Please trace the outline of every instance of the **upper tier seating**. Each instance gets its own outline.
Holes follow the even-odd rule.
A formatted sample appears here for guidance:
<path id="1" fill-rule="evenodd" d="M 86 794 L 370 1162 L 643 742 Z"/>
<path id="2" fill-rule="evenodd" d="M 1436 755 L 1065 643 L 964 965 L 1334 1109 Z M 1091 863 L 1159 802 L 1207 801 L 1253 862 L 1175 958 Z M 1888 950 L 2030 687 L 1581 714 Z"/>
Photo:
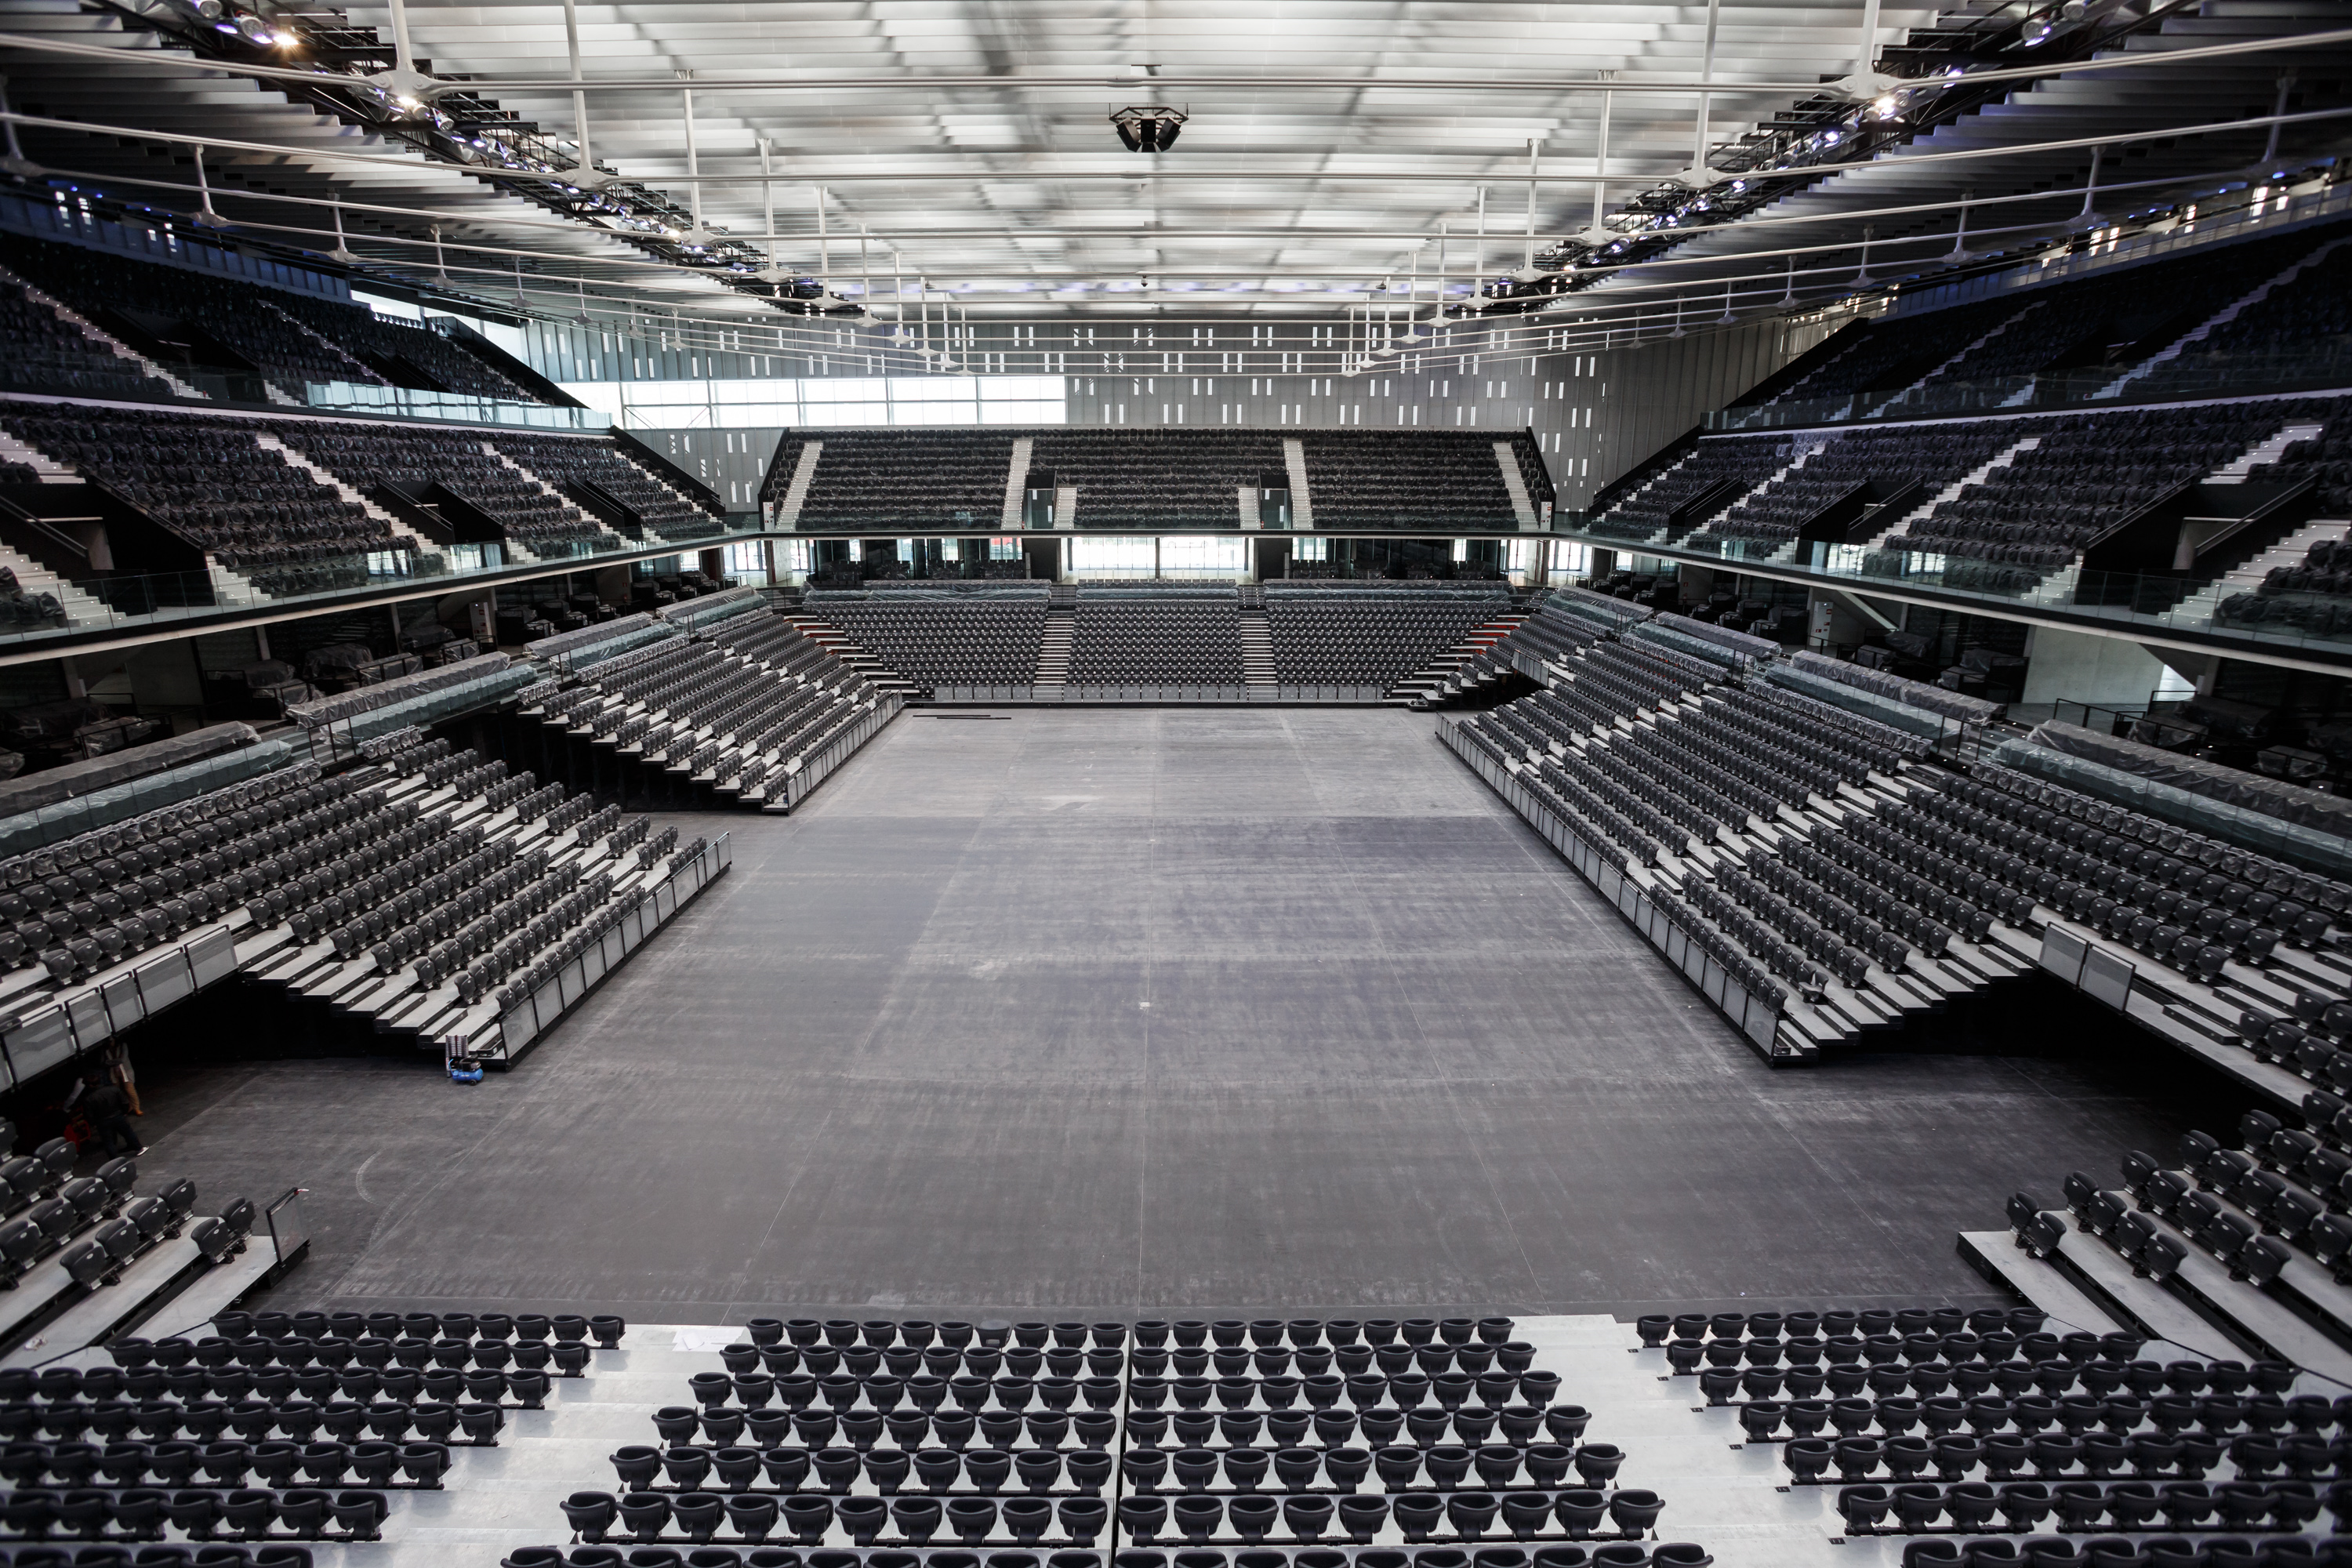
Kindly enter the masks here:
<path id="1" fill-rule="evenodd" d="M 2147 353 L 2157 353 L 2294 263 L 2324 241 L 2322 235 L 2305 231 L 2235 243 L 2208 253 L 2102 274 L 2045 291 L 2029 291 L 2023 299 L 2042 299 L 2040 308 L 2014 327 L 1948 368 L 1937 379 L 1960 383 L 2024 375 L 2088 359 L 2105 344 L 2127 342 Z M 2137 395 L 2160 395 L 2145 377 L 2133 389 Z M 2129 362 L 2120 359 L 2107 368 L 2124 370 Z"/>
<path id="2" fill-rule="evenodd" d="M 1727 480 L 1738 480 L 1748 488 L 1763 481 L 1793 457 L 1793 445 L 1788 437 L 1766 436 L 1701 441 L 1683 458 L 1645 485 L 1618 500 L 1591 522 L 1589 531 L 1629 540 L 1647 540 L 1667 527 L 1671 514 Z"/>
<path id="3" fill-rule="evenodd" d="M 796 524 L 802 530 L 917 527 L 943 528 L 994 526 L 1000 521 L 1015 431 L 829 430 L 811 438 L 824 446 Z M 793 474 L 801 440 L 788 434 L 770 471 L 771 489 L 762 500 L 780 502 Z"/>
<path id="4" fill-rule="evenodd" d="M 1047 615 L 1047 594 L 1042 589 L 983 595 L 940 595 L 915 590 L 881 592 L 862 595 L 814 593 L 806 598 L 804 611 L 836 626 L 900 675 L 922 685 L 1030 685 L 1034 681 L 1040 642 Z"/>
<path id="5" fill-rule="evenodd" d="M 412 574 L 437 570 L 441 557 L 262 442 L 274 441 L 365 497 L 383 480 L 417 487 L 445 486 L 488 514 L 509 542 L 540 555 L 625 548 L 625 542 L 558 490 L 571 478 L 589 478 L 650 521 L 664 540 L 692 541 L 723 531 L 723 522 L 688 501 L 610 441 L 588 437 L 528 437 L 354 420 L 211 416 L 151 407 L 17 404 L 0 407 L 0 426 L 46 456 L 105 483 L 162 524 L 207 550 L 221 565 L 246 574 L 264 593 L 296 594 L 361 585 L 388 569 Z M 386 552 L 405 552 L 404 565 L 386 566 Z M 19 468 L 14 483 L 38 478 Z"/>
<path id="6" fill-rule="evenodd" d="M 1242 681 L 1238 601 L 1230 591 L 1219 595 L 1094 596 L 1082 592 L 1075 612 L 1068 682 L 1073 685 L 1131 683 L 1239 685 Z"/>
<path id="7" fill-rule="evenodd" d="M 299 401 L 308 384 L 339 382 L 408 385 L 519 401 L 540 401 L 458 344 L 421 326 L 381 320 L 367 308 L 79 247 L 0 236 L 0 261 L 85 316 L 121 321 L 128 330 L 178 337 L 183 331 L 200 334 L 255 368 L 283 395 Z"/>
<path id="8" fill-rule="evenodd" d="M 559 489 L 573 479 L 588 480 L 638 514 L 646 525 L 665 541 L 687 542 L 725 531 L 722 518 L 692 503 L 626 453 L 604 440 L 499 434 L 491 437 L 491 445 Z"/>
<path id="9" fill-rule="evenodd" d="M 1286 474 L 1286 439 L 1280 431 L 1058 428 L 804 431 L 786 436 L 769 468 L 761 499 L 771 505 L 783 502 L 808 445 L 822 447 L 794 522 L 801 531 L 1000 527 L 1016 440 L 1030 442 L 1025 488 L 1075 490 L 1074 515 L 1056 515 L 1055 524 L 1078 529 L 1238 529 L 1257 520 L 1255 493 L 1268 476 Z M 1303 447 L 1313 523 L 1319 531 L 1443 531 L 1517 530 L 1519 519 L 1491 432 L 1308 430 L 1291 437 Z M 1532 510 L 1552 497 L 1546 468 L 1524 433 L 1506 437 L 1510 463 Z"/>
<path id="10" fill-rule="evenodd" d="M 2263 403 L 2179 405 L 2003 422 L 1990 433 L 2038 443 L 1905 529 L 1911 545 L 2041 571 L 2064 566 L 2097 536 L 2169 489 L 2230 463 L 2296 416 L 2308 415 L 2317 405 Z"/>
<path id="11" fill-rule="evenodd" d="M 1253 430 L 1125 431 L 1066 428 L 1038 435 L 1031 458 L 1032 474 L 1050 472 L 1057 488 L 1076 487 L 1075 525 L 1080 529 L 1143 529 L 1160 527 L 1238 529 L 1243 516 L 1238 496 L 1242 487 L 1255 494 L 1264 473 L 1284 468 L 1283 444 L 1279 432 Z"/>
<path id="12" fill-rule="evenodd" d="M 2015 299 L 2005 299 L 1969 304 L 1908 318 L 1885 319 L 1870 324 L 1854 342 L 1770 401 L 1777 403 L 1805 403 L 1868 391 L 1896 392 L 1923 378 L 2019 313 L 2024 304 Z"/>
<path id="13" fill-rule="evenodd" d="M 286 434 L 267 422 L 220 418 L 160 410 L 62 405 L 44 413 L 30 404 L 0 407 L 0 426 L 52 458 L 103 480 L 154 519 L 207 550 L 221 564 L 249 573 L 264 592 L 303 592 L 366 582 L 367 565 L 353 559 L 371 552 L 414 552 L 414 543 L 394 536 L 388 525 L 257 442 L 257 433 Z"/>
<path id="14" fill-rule="evenodd" d="M 44 305 L 34 302 L 18 285 L 0 279 L 0 340 L 5 342 L 5 361 L 11 374 L 39 384 L 91 396 L 164 397 L 170 389 L 130 361 L 94 341 Z"/>
<path id="15" fill-rule="evenodd" d="M 458 342 L 421 323 L 378 316 L 366 307 L 327 300 L 305 294 L 270 302 L 394 384 L 413 386 L 423 381 L 426 389 L 502 400 L 536 403 L 542 400 L 502 374 Z"/>
<path id="16" fill-rule="evenodd" d="M 2016 439 L 2004 426 L 1988 422 L 1858 429 L 1840 436 L 1709 523 L 1691 542 L 1711 538 L 1755 539 L 1781 542 L 1796 539 L 1801 525 L 1824 507 L 1865 481 L 1890 489 L 1920 480 L 1933 492 L 1979 466 Z"/>
<path id="17" fill-rule="evenodd" d="M 1923 379 L 1929 384 L 1990 383 L 2073 365 L 2117 374 L 2137 360 L 2158 352 L 2328 242 L 2329 229 L 2263 237 L 2176 258 L 2116 269 L 2048 288 L 2020 289 L 2001 298 L 1874 321 L 1853 343 L 1765 403 L 1800 405 L 1864 391 L 1893 395 Z M 2330 334 L 2345 331 L 2326 305 L 2327 283 L 2315 279 L 2311 289 L 2289 289 L 2309 306 L 2290 306 L 2277 316 L 2278 329 L 2260 325 L 2267 312 L 2256 306 L 2241 335 L 2218 328 L 2210 347 L 2236 351 L 2282 340 L 2294 320 Z M 2135 383 L 2134 395 L 2159 395 L 2167 375 L 2177 381 L 2195 373 L 2194 344 L 2179 359 Z M 2130 344 L 2137 353 L 2107 363 L 2108 345 Z"/>
<path id="18" fill-rule="evenodd" d="M 2213 374 L 2212 357 L 2226 356 L 2233 373 L 2260 374 L 2255 362 L 2267 358 L 2284 366 L 2299 353 L 2332 347 L 2352 330 L 2352 241 L 2336 241 L 2319 260 L 2304 265 L 2294 279 L 2196 340 L 2182 344 L 2179 355 L 2151 370 L 2134 388 L 2144 395 L 2162 395 L 2170 389 L 2193 390 Z"/>
<path id="19" fill-rule="evenodd" d="M 495 454 L 485 433 L 341 421 L 287 420 L 269 426 L 281 440 L 362 492 L 382 479 L 424 487 L 442 484 L 497 521 L 505 537 L 536 553 L 562 553 L 574 545 L 618 551 L 625 543 L 581 509 Z"/>
<path id="20" fill-rule="evenodd" d="M 1425 531 L 1513 530 L 1518 519 L 1495 453 L 1496 434 L 1485 431 L 1318 431 L 1301 435 L 1315 528 L 1324 531 Z"/>

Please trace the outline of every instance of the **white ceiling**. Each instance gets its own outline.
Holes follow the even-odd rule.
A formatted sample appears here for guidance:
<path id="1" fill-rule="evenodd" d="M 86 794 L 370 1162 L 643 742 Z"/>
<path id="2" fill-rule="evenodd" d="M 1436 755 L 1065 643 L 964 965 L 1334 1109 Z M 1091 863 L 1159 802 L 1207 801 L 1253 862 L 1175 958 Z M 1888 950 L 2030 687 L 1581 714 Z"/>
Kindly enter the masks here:
<path id="1" fill-rule="evenodd" d="M 1478 260 L 1489 273 L 1523 259 L 1530 137 L 1539 138 L 1537 227 L 1546 238 L 1588 216 L 1601 101 L 1596 91 L 1483 86 L 1500 79 L 1584 84 L 1612 72 L 1630 85 L 1697 79 L 1706 61 L 1707 5 L 1346 3 L 1341 0 L 859 0 L 643 1 L 579 6 L 583 76 L 593 80 L 772 77 L 785 90 L 708 86 L 694 92 L 696 141 L 704 185 L 705 220 L 742 235 L 763 231 L 758 141 L 772 148 L 781 264 L 814 273 L 818 185 L 835 235 L 870 231 L 866 267 L 887 247 L 916 274 L 990 295 L 1024 290 L 1126 303 L 1140 278 L 1160 291 L 1244 293 L 1263 303 L 1307 283 L 1358 289 L 1413 267 L 1435 278 L 1441 226 L 1465 237 L 1443 248 L 1458 278 Z M 570 94 L 502 84 L 569 73 L 562 6 L 418 4 L 407 7 L 414 47 L 437 71 L 503 79 L 496 98 L 552 132 L 572 126 Z M 1863 5 L 1723 0 L 1718 16 L 1713 79 L 1725 84 L 1810 82 L 1849 70 L 1862 46 Z M 590 95 L 590 141 L 597 159 L 686 200 L 683 92 L 664 89 Z M 1697 95 L 1627 90 L 1612 98 L 1610 174 L 1621 197 L 1692 163 Z M 1156 157 L 1122 148 L 1108 121 L 1115 109 L 1157 102 L 1190 113 L 1178 147 Z M 1715 95 L 1710 131 L 1719 140 L 1790 100 L 1788 92 Z M 1874 38 L 1890 42 L 1933 16 L 1926 6 L 1880 8 Z M 855 239 L 831 246 L 831 278 L 861 282 Z M 1319 86 L 1194 86 L 1197 77 L 1312 79 Z M 1102 85 L 1030 87 L 1020 79 L 1098 77 Z M 389 10 L 361 4 L 352 19 L 389 30 Z M 1475 242 L 1481 186 L 1486 191 L 1486 244 Z M 992 79 L 982 85 L 939 86 L 940 77 Z"/>
<path id="2" fill-rule="evenodd" d="M 823 274 L 847 299 L 921 279 L 979 315 L 1339 316 L 1349 300 L 1419 275 L 1419 295 L 1520 266 L 1528 244 L 1530 137 L 1538 139 L 1532 193 L 1539 246 L 1588 224 L 1607 82 L 1609 208 L 1693 163 L 1704 72 L 1709 142 L 1719 147 L 1937 17 L 1928 7 L 1882 4 L 1865 47 L 1864 3 L 1502 4 L 1478 0 L 635 0 L 577 8 L 586 111 L 594 159 L 622 175 L 740 237 L 763 235 L 761 141 L 772 157 L 776 263 L 794 274 L 819 272 L 818 189 L 830 237 Z M 113 181 L 116 192 L 186 208 L 194 171 L 184 139 L 205 139 L 215 207 L 254 236 L 328 249 L 338 201 L 352 251 L 413 279 L 442 264 L 465 290 L 509 297 L 520 266 L 541 309 L 574 289 L 706 313 L 764 314 L 768 307 L 633 244 L 253 79 L 173 68 L 155 35 L 75 0 L 0 0 L 0 62 L 19 106 L 93 124 L 179 135 L 180 146 L 27 127 L 27 152 L 50 168 Z M 2200 39 L 2344 25 L 2346 0 L 2203 0 L 2139 47 L 2155 62 L 2137 79 L 2051 81 L 1911 147 L 2020 145 L 2122 124 L 2137 131 L 2262 110 L 2279 57 L 2164 68 L 2160 55 Z M 1804 234 L 1734 225 L 1682 247 L 1691 266 L 1648 266 L 1579 299 L 1649 295 L 1756 274 L 1787 244 L 1853 243 L 1871 211 L 1894 202 L 1950 203 L 1965 189 L 2064 190 L 2088 157 L 2071 154 L 1834 175 L 1774 210 L 1815 220 Z M 416 58 L 569 143 L 575 112 L 562 0 L 488 6 L 409 0 L 404 11 Z M 1114 110 L 1157 102 L 1190 114 L 1178 147 L 1157 156 L 1126 151 L 1108 121 Z M 2184 145 L 2147 163 L 2180 178 L 2247 154 L 2234 143 Z M 103 59 L 30 51 L 28 36 L 104 46 Z M 348 20 L 392 37 L 390 1 L 363 0 Z M 1881 233 L 1951 231 L 1945 210 L 1874 226 Z M 2060 195 L 2013 216 L 2055 228 L 2071 210 Z M 691 91 L 699 184 L 689 183 L 685 96 Z M 436 219 L 452 248 L 436 257 L 425 237 Z M 2000 0 L 1966 0 L 1960 16 L 1998 10 Z M 2336 121 L 2297 137 L 2344 140 Z M 162 10 L 184 0 L 120 0 Z"/>

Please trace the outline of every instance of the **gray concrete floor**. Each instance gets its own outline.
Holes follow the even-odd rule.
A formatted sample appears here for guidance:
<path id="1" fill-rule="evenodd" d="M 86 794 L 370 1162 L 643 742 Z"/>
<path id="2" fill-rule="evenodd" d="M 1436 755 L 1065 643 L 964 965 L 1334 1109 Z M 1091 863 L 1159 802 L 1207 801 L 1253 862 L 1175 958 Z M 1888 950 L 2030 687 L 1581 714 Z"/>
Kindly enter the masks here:
<path id="1" fill-rule="evenodd" d="M 1574 874 L 1431 737 L 1433 719 L 1398 710 L 1024 710 L 1004 721 L 907 715 L 791 817 L 698 817 L 735 835 L 735 868 L 510 1073 L 463 1089 L 411 1062 L 343 1059 L 145 1069 L 152 1171 L 192 1173 L 207 1195 L 307 1186 L 315 1257 L 276 1291 L 278 1303 L 571 1308 L 689 1323 L 825 1307 L 934 1316 L 1176 1315 L 1464 1306 L 1525 1313 L 1633 1312 L 1664 1303 L 1992 1300 L 1953 1249 L 1956 1231 L 2000 1225 L 2002 1198 L 2020 1185 L 2052 1198 L 2064 1173 L 2234 1115 L 2221 1092 L 2139 1032 L 2028 984 L 1954 1048 L 1869 1053 L 1811 1069 L 1767 1068 Z"/>

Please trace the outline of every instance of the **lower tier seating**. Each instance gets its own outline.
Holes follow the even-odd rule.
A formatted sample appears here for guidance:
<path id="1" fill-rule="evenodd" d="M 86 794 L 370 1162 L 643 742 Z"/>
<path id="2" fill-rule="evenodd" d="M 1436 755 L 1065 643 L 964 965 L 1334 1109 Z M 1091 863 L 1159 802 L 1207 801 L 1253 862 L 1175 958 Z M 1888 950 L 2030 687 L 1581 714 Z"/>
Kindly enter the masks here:
<path id="1" fill-rule="evenodd" d="M 1230 591 L 1214 596 L 1109 597 L 1081 593 L 1075 615 L 1068 673 L 1070 684 L 1189 684 L 1238 686 L 1242 681 L 1238 602 Z"/>
<path id="2" fill-rule="evenodd" d="M 518 699 L 522 716 L 611 751 L 622 761 L 708 790 L 719 801 L 782 811 L 800 800 L 840 759 L 839 749 L 861 742 L 898 710 L 899 700 L 826 652 L 754 598 L 745 598 L 740 612 L 699 626 L 691 637 L 667 634 L 526 689 Z"/>
<path id="3" fill-rule="evenodd" d="M 798 1554 L 842 1542 L 860 1549 L 1055 1550 L 1061 1568 L 1101 1568 L 1104 1553 L 1124 1546 L 1162 1562 L 1167 1548 L 1297 1551 L 1300 1568 L 1322 1568 L 1321 1544 L 1392 1540 L 1543 1553 L 1545 1567 L 1706 1568 L 1698 1547 L 1646 1542 L 1667 1500 L 1620 1479 L 1625 1451 L 1587 1435 L 1592 1419 L 1507 1318 L 973 1324 L 758 1319 L 719 1353 L 722 1366 L 683 1377 L 679 1403 L 652 1410 L 646 1436 L 611 1452 L 612 1489 L 572 1492 L 560 1505 L 574 1563 L 603 1563 L 599 1551 L 690 1545 Z M 510 1556 L 514 1568 L 555 1568 L 566 1555 L 552 1547 Z"/>
<path id="4" fill-rule="evenodd" d="M 1347 684 L 1387 687 L 1428 666 L 1434 658 L 1508 613 L 1509 602 L 1503 595 L 1368 590 L 1341 586 L 1299 590 L 1270 585 L 1265 593 L 1265 612 L 1277 679 L 1286 685 Z"/>
<path id="5" fill-rule="evenodd" d="M 2141 966 L 2142 1017 L 2275 1093 L 2282 1071 L 2352 1093 L 2352 973 L 2338 960 L 2352 887 L 1984 758 L 1964 772 L 1929 763 L 1922 738 L 1796 689 L 1806 671 L 1776 679 L 1778 660 L 1746 668 L 1664 645 L 1665 622 L 1630 626 L 1607 640 L 1582 621 L 1589 642 L 1517 667 L 1548 689 L 1465 719 L 1446 731 L 1493 782 L 1506 780 L 1652 899 L 1683 911 L 1685 937 L 1717 944 L 1752 994 L 1777 997 L 1794 1035 L 1831 1042 L 1996 983 L 2041 960 L 2045 934 L 2116 944 Z"/>
<path id="6" fill-rule="evenodd" d="M 1041 587 L 977 595 L 936 595 L 910 589 L 856 593 L 813 592 L 804 597 L 804 610 L 837 626 L 905 678 L 927 686 L 1031 685 L 1035 679 L 1040 644 L 1047 616 L 1047 593 Z"/>

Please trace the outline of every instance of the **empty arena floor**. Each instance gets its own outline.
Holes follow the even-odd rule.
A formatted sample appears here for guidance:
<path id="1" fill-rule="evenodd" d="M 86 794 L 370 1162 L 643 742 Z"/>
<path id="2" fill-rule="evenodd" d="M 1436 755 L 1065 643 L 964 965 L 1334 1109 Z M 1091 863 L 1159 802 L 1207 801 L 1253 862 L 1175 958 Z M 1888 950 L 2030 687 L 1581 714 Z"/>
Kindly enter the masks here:
<path id="1" fill-rule="evenodd" d="M 835 1306 L 938 1316 L 1167 1315 L 1456 1307 L 1528 1313 L 1633 1312 L 1661 1304 L 1995 1300 L 1953 1250 L 1956 1231 L 2000 1225 L 2001 1198 L 2021 1184 L 2053 1198 L 2062 1175 L 2236 1111 L 2157 1044 L 2096 1013 L 2042 1013 L 2040 1030 L 1776 1072 L 1760 1062 L 1581 881 L 1432 738 L 1433 717 L 1393 710 L 1160 710 L 904 716 L 792 817 L 696 817 L 735 835 L 735 868 L 509 1074 L 463 1089 L 404 1061 L 295 1060 L 145 1072 L 151 1170 L 193 1173 L 205 1194 L 307 1185 L 315 1257 L 276 1293 L 308 1305 L 561 1306 L 680 1323 Z"/>

